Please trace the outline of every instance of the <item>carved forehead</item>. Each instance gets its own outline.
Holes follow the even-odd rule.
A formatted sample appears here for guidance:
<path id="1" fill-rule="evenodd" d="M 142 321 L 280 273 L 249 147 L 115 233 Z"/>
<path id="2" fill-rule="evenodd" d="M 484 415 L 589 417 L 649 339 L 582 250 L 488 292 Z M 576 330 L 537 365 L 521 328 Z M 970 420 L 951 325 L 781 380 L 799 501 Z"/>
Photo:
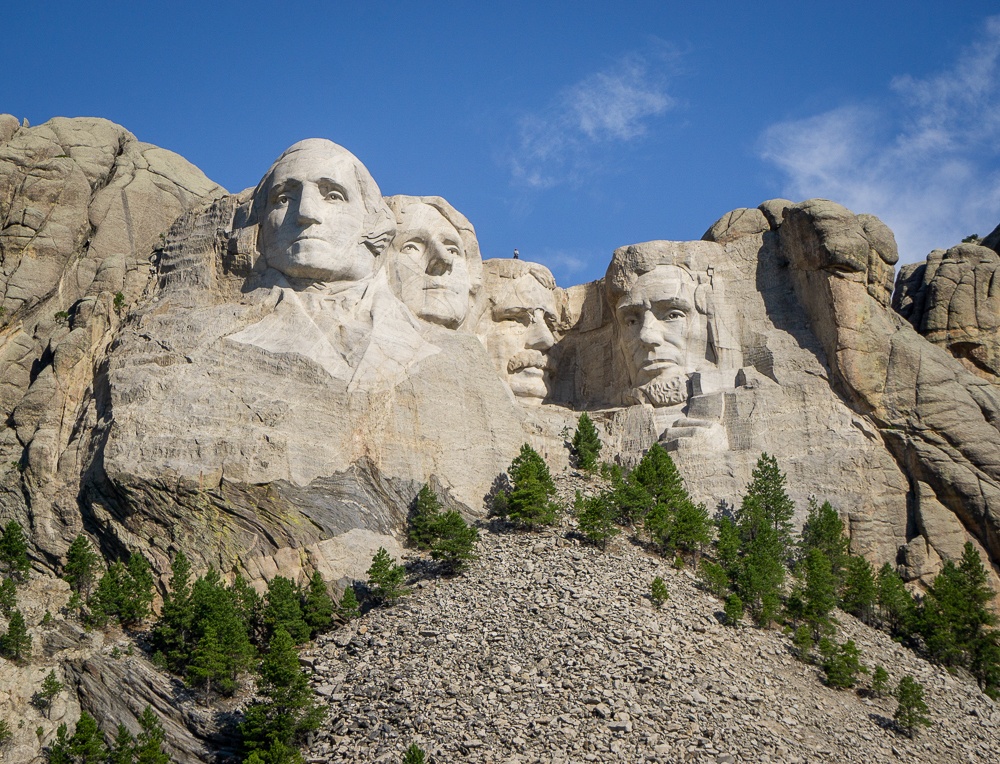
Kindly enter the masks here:
<path id="1" fill-rule="evenodd" d="M 428 230 L 436 232 L 443 232 L 458 243 L 463 244 L 460 233 L 456 227 L 449 221 L 433 206 L 421 203 L 415 203 L 403 207 L 397 214 L 397 234 L 404 234 L 410 231 L 421 230 Z"/>
<path id="2" fill-rule="evenodd" d="M 696 241 L 653 241 L 619 248 L 615 252 L 605 277 L 605 289 L 612 306 L 616 306 L 642 275 L 664 266 L 672 266 L 690 275 L 695 282 L 701 274 L 707 274 L 708 267 L 725 256 L 725 249 L 716 242 Z"/>
<path id="3" fill-rule="evenodd" d="M 673 265 L 660 265 L 642 274 L 635 280 L 617 303 L 617 308 L 634 305 L 649 305 L 656 302 L 670 302 L 682 307 L 693 307 L 697 282 L 690 272 Z"/>
<path id="4" fill-rule="evenodd" d="M 425 197 L 402 195 L 395 195 L 385 199 L 386 204 L 395 216 L 401 230 L 405 227 L 405 218 L 414 214 L 419 208 L 423 207 L 432 209 L 454 227 L 460 236 L 467 259 L 475 264 L 478 276 L 481 257 L 478 242 L 474 228 L 468 219 L 443 198 L 434 196 Z"/>
<path id="5" fill-rule="evenodd" d="M 498 291 L 492 297 L 495 311 L 505 311 L 513 309 L 520 309 L 535 310 L 540 308 L 553 316 L 558 316 L 558 310 L 554 291 L 545 287 L 529 272 L 517 278 L 501 280 Z"/>

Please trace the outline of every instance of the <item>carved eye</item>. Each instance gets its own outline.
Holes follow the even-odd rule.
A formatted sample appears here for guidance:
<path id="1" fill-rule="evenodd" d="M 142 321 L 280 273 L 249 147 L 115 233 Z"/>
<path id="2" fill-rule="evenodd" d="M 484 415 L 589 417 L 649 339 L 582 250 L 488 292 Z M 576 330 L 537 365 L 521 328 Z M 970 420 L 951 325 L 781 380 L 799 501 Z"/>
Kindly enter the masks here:
<path id="1" fill-rule="evenodd" d="M 279 206 L 283 206 L 288 204 L 289 198 L 287 194 L 279 194 L 274 201 L 275 205 Z"/>
<path id="2" fill-rule="evenodd" d="M 462 255 L 461 250 L 456 246 L 448 246 L 447 250 L 451 255 L 457 258 Z"/>
<path id="3" fill-rule="evenodd" d="M 668 312 L 664 320 L 680 320 L 686 318 L 686 314 L 683 310 L 673 309 Z"/>
<path id="4" fill-rule="evenodd" d="M 340 190 L 336 189 L 332 189 L 327 191 L 324 198 L 328 201 L 346 201 L 346 197 Z"/>
<path id="5" fill-rule="evenodd" d="M 400 253 L 414 254 L 418 254 L 421 252 L 422 248 L 421 244 L 416 241 L 407 241 L 400 249 Z"/>

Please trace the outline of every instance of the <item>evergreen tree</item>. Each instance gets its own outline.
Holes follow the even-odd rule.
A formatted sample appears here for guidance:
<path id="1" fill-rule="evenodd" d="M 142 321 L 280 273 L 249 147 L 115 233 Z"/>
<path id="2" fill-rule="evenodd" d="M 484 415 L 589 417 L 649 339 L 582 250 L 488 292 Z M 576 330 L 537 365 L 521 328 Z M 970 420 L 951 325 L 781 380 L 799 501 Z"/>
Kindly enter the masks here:
<path id="1" fill-rule="evenodd" d="M 228 659 L 217 637 L 215 629 L 211 624 L 206 624 L 201 638 L 198 642 L 186 666 L 186 679 L 189 686 L 204 688 L 204 701 L 207 706 L 211 696 L 213 685 L 227 680 L 231 674 L 231 668 Z"/>
<path id="2" fill-rule="evenodd" d="M 87 537 L 79 534 L 71 544 L 67 552 L 66 562 L 63 572 L 63 578 L 69 583 L 72 590 L 85 598 L 89 597 L 96 574 L 100 557 L 93 549 Z"/>
<path id="3" fill-rule="evenodd" d="M 715 596 L 721 598 L 725 597 L 729 589 L 729 578 L 724 568 L 718 564 L 706 559 L 702 559 L 698 568 L 698 577 L 707 590 Z"/>
<path id="4" fill-rule="evenodd" d="M 609 493 L 603 493 L 593 496 L 584 498 L 578 490 L 573 508 L 577 516 L 578 530 L 593 544 L 599 546 L 602 550 L 606 549 L 608 543 L 619 531 L 615 524 L 615 509 Z"/>
<path id="5" fill-rule="evenodd" d="M 506 516 L 513 523 L 531 530 L 555 523 L 559 513 L 559 507 L 553 500 L 556 490 L 547 466 L 541 456 L 525 442 L 508 469 L 512 487 L 507 497 Z"/>
<path id="6" fill-rule="evenodd" d="M 651 581 L 650 595 L 653 603 L 656 607 L 660 607 L 669 599 L 669 593 L 664 581 L 661 577 L 657 576 Z"/>
<path id="7" fill-rule="evenodd" d="M 66 761 L 71 761 L 75 764 L 103 764 L 108 754 L 102 735 L 95 719 L 86 712 L 82 712 L 73 734 L 67 741 L 67 752 L 70 758 Z"/>
<path id="8" fill-rule="evenodd" d="M 876 584 L 877 590 L 877 598 L 881 619 L 895 636 L 909 636 L 913 625 L 915 610 L 915 604 L 912 596 L 906 588 L 900 576 L 890 563 L 885 563 L 879 572 Z"/>
<path id="9" fill-rule="evenodd" d="M 458 511 L 450 510 L 440 516 L 436 525 L 436 538 L 431 549 L 432 558 L 441 562 L 449 572 L 456 573 L 465 570 L 471 562 L 476 559 L 475 546 L 479 539 L 478 529 L 467 524 Z"/>
<path id="10" fill-rule="evenodd" d="M 831 629 L 830 614 L 837 604 L 835 580 L 831 564 L 823 550 L 818 547 L 811 547 L 803 563 L 804 575 L 804 584 L 802 594 L 802 611 L 803 618 L 813 631 L 814 637 L 818 638 L 822 633 Z"/>
<path id="11" fill-rule="evenodd" d="M 398 565 L 385 549 L 380 547 L 377 551 L 367 572 L 368 578 L 368 585 L 374 597 L 379 601 L 385 603 L 391 603 L 410 592 L 405 588 L 405 569 L 402 565 Z"/>
<path id="12" fill-rule="evenodd" d="M 731 580 L 735 580 L 738 572 L 740 541 L 739 530 L 731 518 L 724 516 L 717 521 L 717 535 L 716 552 L 719 563 Z"/>
<path id="13" fill-rule="evenodd" d="M 920 726 L 931 726 L 931 721 L 926 715 L 929 710 L 924 700 L 924 687 L 911 676 L 907 675 L 901 679 L 895 693 L 898 703 L 894 718 L 901 728 L 912 739 Z"/>
<path id="14" fill-rule="evenodd" d="M 340 617 L 346 621 L 352 620 L 360 615 L 360 607 L 354 589 L 352 585 L 349 585 L 345 588 L 337 608 L 337 612 Z"/>
<path id="15" fill-rule="evenodd" d="M 170 581 L 170 589 L 164 597 L 160 617 L 153 631 L 153 642 L 157 650 L 161 652 L 166 660 L 168 667 L 175 671 L 181 671 L 190 655 L 192 638 L 191 633 L 194 616 L 191 586 L 191 566 L 186 556 L 181 550 L 173 559 L 171 565 L 172 573 Z"/>
<path id="16" fill-rule="evenodd" d="M 320 633 L 327 631 L 332 625 L 334 605 L 322 576 L 318 571 L 314 571 L 306 590 L 302 607 L 303 618 L 310 628 L 310 637 L 314 637 Z"/>
<path id="17" fill-rule="evenodd" d="M 889 675 L 883 666 L 880 665 L 875 667 L 872 677 L 871 688 L 872 694 L 880 698 L 887 694 Z"/>
<path id="18" fill-rule="evenodd" d="M 292 637 L 280 626 L 272 637 L 268 651 L 259 665 L 257 687 L 258 700 L 248 707 L 240 727 L 245 748 L 250 753 L 258 753 L 263 761 L 282 761 L 276 756 L 290 754 L 290 748 L 298 743 L 304 734 L 318 728 L 325 714 L 325 709 L 316 705 L 306 675 L 301 670 Z"/>
<path id="19" fill-rule="evenodd" d="M 814 644 L 812 628 L 805 624 L 801 624 L 795 630 L 793 634 L 792 640 L 798 659 L 804 662 L 809 662 L 811 658 L 811 654 Z"/>
<path id="20" fill-rule="evenodd" d="M 849 541 L 846 536 L 843 521 L 827 500 L 820 506 L 814 497 L 810 497 L 808 514 L 802 530 L 801 538 L 804 555 L 811 549 L 819 549 L 825 554 L 830 563 L 832 573 L 839 587 L 843 577 L 843 569 L 848 563 L 848 553 Z"/>
<path id="21" fill-rule="evenodd" d="M 794 506 L 785 489 L 786 477 L 779 469 L 775 458 L 764 453 L 758 460 L 755 468 L 752 473 L 752 479 L 743 498 L 738 520 L 741 536 L 744 541 L 751 539 L 768 527 L 774 531 L 777 545 L 782 551 L 782 560 L 786 558 L 793 547 L 791 520 L 794 514 Z"/>
<path id="22" fill-rule="evenodd" d="M 148 560 L 139 552 L 131 554 L 127 565 L 120 562 L 113 563 L 99 581 L 95 592 L 90 601 L 92 619 L 99 625 L 103 625 L 113 618 L 126 627 L 138 626 L 149 615 L 153 599 L 154 578 Z"/>
<path id="23" fill-rule="evenodd" d="M 108 764 L 134 764 L 135 758 L 135 753 L 136 739 L 128 730 L 124 724 L 119 723 L 117 729 L 113 742 L 108 755 Z"/>
<path id="24" fill-rule="evenodd" d="M 7 657 L 17 662 L 30 656 L 32 644 L 32 638 L 28 631 L 24 618 L 19 610 L 14 610 L 9 619 L 7 632 L 0 637 L 0 651 Z"/>
<path id="25" fill-rule="evenodd" d="M 623 478 L 620 468 L 614 466 L 610 473 L 610 478 L 612 486 L 609 498 L 615 515 L 616 522 L 628 526 L 642 520 L 653 507 L 653 499 L 649 492 L 635 479 L 634 472 Z"/>
<path id="26" fill-rule="evenodd" d="M 0 563 L 8 574 L 22 580 L 30 568 L 30 563 L 27 553 L 28 547 L 21 525 L 12 519 L 6 525 L 0 538 Z"/>
<path id="27" fill-rule="evenodd" d="M 426 760 L 424 751 L 414 742 L 405 752 L 402 764 L 425 764 Z"/>
<path id="28" fill-rule="evenodd" d="M 426 483 L 420 490 L 415 499 L 410 515 L 409 540 L 420 549 L 430 549 L 437 538 L 437 525 L 439 521 L 441 512 L 441 504 L 436 494 Z"/>
<path id="29" fill-rule="evenodd" d="M 70 750 L 70 742 L 71 736 L 69 735 L 67 725 L 63 723 L 57 728 L 55 741 L 48 748 L 47 755 L 49 764 L 73 764 L 72 754 Z"/>
<path id="30" fill-rule="evenodd" d="M 743 617 L 743 603 L 740 597 L 736 594 L 732 592 L 726 599 L 724 607 L 724 612 L 726 620 L 726 624 L 733 627 L 738 627 Z"/>
<path id="31" fill-rule="evenodd" d="M 272 635 L 280 628 L 285 630 L 298 645 L 308 641 L 310 634 L 310 628 L 304 619 L 300 602 L 300 594 L 298 588 L 291 580 L 282 576 L 275 576 L 268 584 L 263 616 L 265 623 Z"/>
<path id="32" fill-rule="evenodd" d="M 135 764 L 170 764 L 171 758 L 164 752 L 162 747 L 165 739 L 165 734 L 159 721 L 151 706 L 147 705 L 139 718 L 140 732 L 136 737 L 135 752 Z"/>
<path id="33" fill-rule="evenodd" d="M 0 586 L 0 611 L 8 617 L 17 606 L 17 599 L 16 584 L 12 578 L 5 578 Z"/>
<path id="34" fill-rule="evenodd" d="M 580 415 L 572 441 L 572 450 L 579 468 L 589 472 L 595 470 L 598 465 L 598 459 L 602 446 L 597 430 L 588 414 L 585 412 Z"/>
<path id="35" fill-rule="evenodd" d="M 782 562 L 784 550 L 778 531 L 770 524 L 765 523 L 758 526 L 752 535 L 748 533 L 743 544 L 743 554 L 738 565 L 736 579 L 736 590 L 759 626 L 767 626 L 776 618 L 780 610 L 780 597 L 785 578 L 785 569 Z"/>
<path id="36" fill-rule="evenodd" d="M 681 551 L 691 555 L 693 564 L 697 567 L 701 552 L 711 541 L 711 524 L 705 504 L 696 504 L 692 501 L 688 501 L 681 504 L 677 509 L 674 517 L 671 535 L 674 545 Z"/>
<path id="37" fill-rule="evenodd" d="M 874 570 L 868 560 L 860 556 L 849 556 L 847 560 L 840 605 L 842 609 L 857 617 L 867 624 L 872 624 L 875 616 L 875 608 L 878 597 L 878 592 Z"/>
<path id="38" fill-rule="evenodd" d="M 58 693 L 62 691 L 63 685 L 56 676 L 54 670 L 50 670 L 43 681 L 39 691 L 34 695 L 33 700 L 34 705 L 41 709 L 46 709 L 50 707 L 53 700 Z"/>
<path id="39" fill-rule="evenodd" d="M 258 635 L 263 629 L 262 617 L 263 601 L 259 593 L 245 580 L 241 574 L 237 573 L 229 590 L 231 594 L 237 615 L 244 627 L 246 633 L 252 642 L 259 643 Z"/>
<path id="40" fill-rule="evenodd" d="M 203 640 L 209 627 L 215 631 L 215 638 L 226 661 L 226 671 L 216 674 L 213 683 L 216 690 L 225 694 L 231 694 L 237 689 L 239 675 L 250 666 L 255 652 L 237 604 L 237 595 L 233 590 L 227 589 L 217 571 L 210 569 L 205 576 L 197 578 L 191 589 L 191 625 L 188 651 L 183 662 L 185 671 L 195 649 Z M 210 639 L 203 649 L 209 650 L 211 643 Z"/>
<path id="41" fill-rule="evenodd" d="M 857 681 L 857 673 L 868 671 L 860 662 L 860 654 L 854 642 L 850 640 L 839 646 L 825 638 L 820 641 L 820 652 L 823 658 L 822 666 L 825 672 L 827 685 L 839 689 L 845 689 L 854 687 Z"/>

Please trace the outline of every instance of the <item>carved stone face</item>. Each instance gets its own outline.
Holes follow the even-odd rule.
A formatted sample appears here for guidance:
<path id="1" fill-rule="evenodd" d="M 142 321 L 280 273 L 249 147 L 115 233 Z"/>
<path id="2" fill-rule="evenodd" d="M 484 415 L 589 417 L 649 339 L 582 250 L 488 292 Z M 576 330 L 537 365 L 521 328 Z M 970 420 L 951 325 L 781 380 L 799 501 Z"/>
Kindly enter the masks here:
<path id="1" fill-rule="evenodd" d="M 320 145 L 291 153 L 275 165 L 260 225 L 259 248 L 268 265 L 290 277 L 324 282 L 355 281 L 370 276 L 374 268 L 374 257 L 362 243 L 366 210 L 357 178 L 354 157 L 337 147 Z"/>
<path id="2" fill-rule="evenodd" d="M 510 280 L 503 293 L 496 296 L 492 310 L 492 322 L 489 327 L 486 342 L 491 357 L 513 392 L 523 402 L 538 403 L 548 395 L 549 370 L 548 351 L 555 343 L 553 331 L 558 319 L 558 309 L 553 291 L 540 284 L 529 272 L 518 278 Z"/>
<path id="3" fill-rule="evenodd" d="M 468 312 L 472 283 L 465 249 L 459 231 L 433 206 L 423 203 L 413 203 L 404 207 L 397 217 L 397 232 L 388 254 L 394 282 L 398 285 L 400 299 L 423 320 L 456 329 L 464 320 Z"/>
<path id="4" fill-rule="evenodd" d="M 686 271 L 673 265 L 661 265 L 640 276 L 615 306 L 615 313 L 620 332 L 621 342 L 633 387 L 640 398 L 656 405 L 673 405 L 686 399 L 686 376 L 693 371 L 692 351 L 698 339 L 704 340 L 703 324 L 695 307 L 696 280 Z"/>

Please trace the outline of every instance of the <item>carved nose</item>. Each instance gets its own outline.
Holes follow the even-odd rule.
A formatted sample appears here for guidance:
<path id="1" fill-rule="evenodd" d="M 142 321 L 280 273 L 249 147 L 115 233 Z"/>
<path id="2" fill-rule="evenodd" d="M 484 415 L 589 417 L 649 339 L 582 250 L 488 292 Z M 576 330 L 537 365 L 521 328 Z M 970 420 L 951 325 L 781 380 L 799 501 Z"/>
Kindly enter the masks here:
<path id="1" fill-rule="evenodd" d="M 303 189 L 299 202 L 298 211 L 298 221 L 300 225 L 319 224 L 322 220 L 319 195 L 315 192 L 311 192 L 307 189 Z"/>
<path id="2" fill-rule="evenodd" d="M 641 326 L 638 337 L 641 343 L 645 345 L 656 345 L 660 343 L 661 339 L 657 330 L 657 321 L 650 311 L 643 313 Z"/>
<path id="3" fill-rule="evenodd" d="M 533 312 L 532 317 L 532 322 L 529 327 L 526 339 L 526 348 L 535 350 L 544 351 L 552 347 L 555 343 L 555 339 L 546 322 L 543 311 L 539 309 Z"/>
<path id="4" fill-rule="evenodd" d="M 442 276 L 450 274 L 452 270 L 455 257 L 447 248 L 436 243 L 431 244 L 429 261 L 425 271 L 427 275 L 434 276 Z"/>

